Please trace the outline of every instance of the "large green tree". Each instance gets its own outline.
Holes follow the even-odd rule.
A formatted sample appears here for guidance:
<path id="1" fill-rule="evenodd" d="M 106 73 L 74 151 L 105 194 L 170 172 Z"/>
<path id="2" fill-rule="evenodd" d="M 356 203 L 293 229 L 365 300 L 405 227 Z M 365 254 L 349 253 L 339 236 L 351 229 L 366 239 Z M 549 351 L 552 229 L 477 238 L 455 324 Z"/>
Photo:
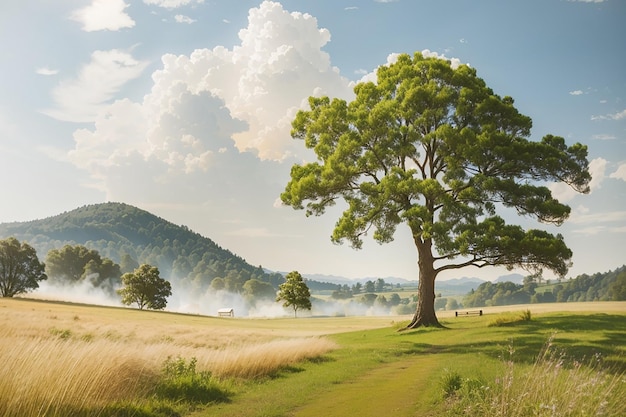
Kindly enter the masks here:
<path id="1" fill-rule="evenodd" d="M 44 272 L 45 266 L 38 259 L 35 249 L 26 243 L 20 243 L 14 236 L 0 241 L 0 296 L 5 297 L 11 297 L 39 288 L 38 282 L 48 278 Z"/>
<path id="2" fill-rule="evenodd" d="M 172 294 L 170 282 L 160 277 L 158 268 L 147 264 L 143 264 L 133 272 L 124 274 L 121 278 L 123 287 L 116 291 L 121 297 L 122 303 L 126 305 L 136 304 L 140 310 L 146 308 L 156 310 L 163 310 L 167 305 L 167 298 Z"/>
<path id="3" fill-rule="evenodd" d="M 279 285 L 279 290 L 276 301 L 283 301 L 283 307 L 292 307 L 294 311 L 294 316 L 297 317 L 297 311 L 300 309 L 305 309 L 310 310 L 312 306 L 310 298 L 311 296 L 309 289 L 300 273 L 296 271 L 292 271 L 285 276 L 285 282 Z"/>
<path id="4" fill-rule="evenodd" d="M 564 182 L 579 192 L 588 192 L 589 174 L 586 147 L 577 143 L 567 147 L 564 138 L 548 135 L 538 142 L 530 139 L 531 119 L 518 112 L 511 97 L 499 97 L 476 75 L 476 70 L 466 65 L 455 67 L 448 61 L 415 53 L 413 57 L 401 54 L 395 63 L 378 68 L 376 82 L 358 83 L 354 89 L 356 97 L 351 103 L 338 99 L 309 97 L 310 110 L 299 111 L 292 124 L 292 137 L 302 140 L 317 156 L 317 161 L 292 167 L 290 180 L 281 196 L 282 201 L 296 209 L 306 209 L 306 215 L 321 215 L 338 200 L 346 201 L 347 207 L 337 222 L 331 238 L 336 244 L 347 240 L 354 248 L 361 249 L 363 237 L 369 233 L 380 243 L 391 242 L 399 224 L 407 225 L 416 248 L 419 272 L 418 305 L 409 327 L 439 326 L 434 307 L 436 277 L 443 271 L 471 266 L 480 268 L 489 266 L 522 267 L 534 271 L 546 268 L 562 276 L 568 270 L 572 254 L 560 234 L 508 224 L 497 212 L 509 208 L 541 222 L 559 225 L 567 219 L 571 209 L 555 199 L 547 185 L 551 182 Z"/>

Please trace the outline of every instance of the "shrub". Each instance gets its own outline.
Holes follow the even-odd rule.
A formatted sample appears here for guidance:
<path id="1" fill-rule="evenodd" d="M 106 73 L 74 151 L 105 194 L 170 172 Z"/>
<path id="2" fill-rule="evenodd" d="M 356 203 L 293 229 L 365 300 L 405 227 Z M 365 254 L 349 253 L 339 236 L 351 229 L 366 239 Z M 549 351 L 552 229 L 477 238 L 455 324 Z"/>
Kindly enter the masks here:
<path id="1" fill-rule="evenodd" d="M 69 329 L 62 329 L 52 328 L 49 330 L 51 335 L 56 336 L 60 339 L 65 339 L 63 340 L 70 339 L 72 336 L 72 331 Z"/>
<path id="2" fill-rule="evenodd" d="M 442 388 L 444 397 L 449 397 L 455 394 L 461 388 L 462 384 L 462 378 L 460 374 L 454 371 L 446 370 L 445 371 L 440 381 L 440 384 Z"/>
<path id="3" fill-rule="evenodd" d="M 176 401 L 186 401 L 192 403 L 198 403 L 205 404 L 213 402 L 222 402 L 228 400 L 228 392 L 222 388 L 216 380 L 212 378 L 211 373 L 206 371 L 199 373 L 196 369 L 197 360 L 195 357 L 187 361 L 180 357 L 173 359 L 169 356 L 165 361 L 162 370 L 162 377 L 156 388 L 156 393 L 157 397 Z"/>

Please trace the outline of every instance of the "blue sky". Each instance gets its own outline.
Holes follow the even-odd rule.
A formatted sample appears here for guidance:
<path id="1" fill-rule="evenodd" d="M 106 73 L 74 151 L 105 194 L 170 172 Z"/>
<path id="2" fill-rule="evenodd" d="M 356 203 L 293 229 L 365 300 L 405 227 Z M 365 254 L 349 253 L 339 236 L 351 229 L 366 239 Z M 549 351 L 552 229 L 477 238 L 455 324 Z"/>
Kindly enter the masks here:
<path id="1" fill-rule="evenodd" d="M 593 181 L 590 195 L 575 195 L 559 185 L 552 186 L 554 194 L 573 208 L 569 222 L 556 229 L 524 219 L 508 219 L 563 234 L 574 255 L 570 276 L 611 270 L 626 263 L 626 61 L 626 1 L 512 0 L 508 1 L 400 0 L 396 1 L 288 0 L 277 2 L 215 0 L 23 0 L 0 3 L 0 156 L 2 187 L 0 222 L 25 221 L 51 216 L 87 204 L 116 201 L 132 204 L 201 233 L 251 262 L 274 270 L 341 275 L 349 277 L 417 277 L 416 253 L 406 229 L 400 228 L 393 243 L 381 246 L 369 240 L 361 251 L 331 244 L 329 237 L 340 212 L 333 211 L 314 219 L 277 203 L 292 164 L 311 157 L 301 143 L 289 137 L 290 121 L 309 96 L 321 94 L 351 99 L 353 85 L 396 54 L 423 51 L 471 65 L 497 94 L 512 96 L 519 110 L 533 119 L 533 140 L 549 133 L 587 144 Z M 509 271 L 469 269 L 450 272 L 441 279 L 473 275 L 490 279 Z"/>

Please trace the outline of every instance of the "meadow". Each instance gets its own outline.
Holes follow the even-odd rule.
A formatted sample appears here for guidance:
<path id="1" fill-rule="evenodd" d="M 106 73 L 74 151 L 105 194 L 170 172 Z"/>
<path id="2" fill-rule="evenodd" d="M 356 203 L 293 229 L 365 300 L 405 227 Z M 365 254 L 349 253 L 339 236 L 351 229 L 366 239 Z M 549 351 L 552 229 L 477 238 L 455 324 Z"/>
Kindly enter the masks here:
<path id="1" fill-rule="evenodd" d="M 552 304 L 486 308 L 483 316 L 455 318 L 453 312 L 443 312 L 439 318 L 447 328 L 397 332 L 410 317 L 325 317 L 294 319 L 259 319 L 221 318 L 21 299 L 0 299 L 0 349 L 3 365 L 0 369 L 0 416 L 240 416 L 379 416 L 511 415 L 530 416 L 626 415 L 626 407 L 621 399 L 626 393 L 626 302 Z"/>

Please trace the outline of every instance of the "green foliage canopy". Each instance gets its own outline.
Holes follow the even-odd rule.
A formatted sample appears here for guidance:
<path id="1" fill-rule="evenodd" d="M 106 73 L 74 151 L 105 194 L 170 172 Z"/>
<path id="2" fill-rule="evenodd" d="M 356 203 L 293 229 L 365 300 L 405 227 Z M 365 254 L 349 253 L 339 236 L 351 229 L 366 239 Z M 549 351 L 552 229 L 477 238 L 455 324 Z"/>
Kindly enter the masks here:
<path id="1" fill-rule="evenodd" d="M 146 308 L 156 310 L 161 310 L 165 308 L 167 304 L 167 298 L 172 294 L 170 282 L 160 277 L 159 269 L 147 264 L 143 264 L 133 272 L 124 274 L 121 278 L 123 287 L 117 291 L 121 298 L 122 303 L 126 305 L 136 304 L 140 310 Z"/>
<path id="2" fill-rule="evenodd" d="M 586 147 L 579 143 L 567 147 L 563 138 L 549 135 L 538 142 L 529 140 L 532 119 L 517 112 L 512 98 L 497 96 L 476 74 L 476 70 L 466 65 L 453 68 L 449 61 L 415 55 L 400 55 L 395 63 L 379 67 L 376 82 L 359 83 L 355 87 L 356 98 L 352 102 L 324 97 L 309 97 L 310 110 L 299 111 L 292 123 L 292 136 L 303 141 L 317 156 L 317 161 L 292 167 L 290 180 L 281 196 L 282 202 L 296 209 L 306 209 L 306 215 L 320 215 L 341 199 L 348 205 L 335 225 L 331 238 L 336 244 L 347 240 L 353 248 L 361 249 L 364 236 L 371 232 L 374 239 L 380 243 L 392 242 L 398 224 L 408 225 L 418 253 L 420 296 L 417 313 L 410 326 L 438 325 L 434 310 L 434 280 L 441 271 L 469 266 L 481 267 L 490 266 L 521 267 L 535 271 L 547 268 L 562 276 L 567 272 L 572 254 L 560 235 L 508 224 L 496 213 L 499 208 L 511 208 L 541 222 L 559 225 L 567 219 L 571 208 L 555 200 L 546 182 L 563 182 L 580 192 L 588 192 L 589 174 Z"/>
<path id="3" fill-rule="evenodd" d="M 82 245 L 66 245 L 59 249 L 54 249 L 49 251 L 46 257 L 46 270 L 49 277 L 53 280 L 65 283 L 73 284 L 88 279 L 97 287 L 106 287 L 110 290 L 119 283 L 121 272 L 120 266 L 107 258 L 102 258 L 98 251 L 93 249 L 89 249 Z"/>
<path id="4" fill-rule="evenodd" d="M 311 296 L 309 289 L 300 273 L 296 271 L 292 271 L 285 276 L 285 282 L 279 286 L 279 292 L 276 301 L 283 301 L 283 307 L 292 307 L 294 311 L 294 316 L 298 317 L 296 312 L 300 309 L 305 309 L 310 310 L 312 306 L 310 298 Z"/>
<path id="5" fill-rule="evenodd" d="M 250 279 L 244 283 L 243 288 L 243 293 L 246 300 L 253 305 L 264 300 L 274 300 L 276 296 L 276 291 L 274 287 L 269 283 L 261 281 L 257 279 Z"/>
<path id="6" fill-rule="evenodd" d="M 20 243 L 14 236 L 0 241 L 0 296 L 5 297 L 11 297 L 39 288 L 38 282 L 48 278 L 44 272 L 46 266 L 39 261 L 35 249 L 27 243 Z"/>

